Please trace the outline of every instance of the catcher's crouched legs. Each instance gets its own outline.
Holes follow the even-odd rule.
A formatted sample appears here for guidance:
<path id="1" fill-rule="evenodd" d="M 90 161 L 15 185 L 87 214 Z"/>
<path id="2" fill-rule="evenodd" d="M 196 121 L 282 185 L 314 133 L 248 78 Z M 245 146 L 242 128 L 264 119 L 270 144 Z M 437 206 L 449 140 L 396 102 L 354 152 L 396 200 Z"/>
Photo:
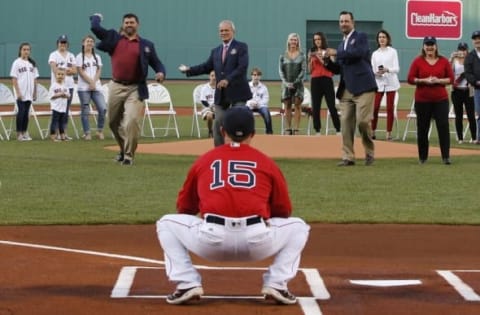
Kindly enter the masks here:
<path id="1" fill-rule="evenodd" d="M 191 215 L 177 214 L 169 214 L 162 217 L 156 224 L 157 235 L 161 246 L 164 252 L 166 273 L 170 281 L 176 283 L 178 291 L 195 287 L 201 287 L 201 277 L 197 270 L 193 266 L 188 250 L 190 249 L 195 237 L 192 226 L 202 221 L 200 218 Z"/>
<path id="2" fill-rule="evenodd" d="M 307 241 L 310 229 L 310 226 L 305 223 L 301 218 L 273 218 L 268 221 L 273 234 L 275 247 L 276 256 L 273 263 L 263 277 L 264 288 L 266 287 L 273 288 L 280 291 L 284 291 L 288 292 L 287 285 L 289 281 L 295 277 L 300 263 L 301 253 Z"/>

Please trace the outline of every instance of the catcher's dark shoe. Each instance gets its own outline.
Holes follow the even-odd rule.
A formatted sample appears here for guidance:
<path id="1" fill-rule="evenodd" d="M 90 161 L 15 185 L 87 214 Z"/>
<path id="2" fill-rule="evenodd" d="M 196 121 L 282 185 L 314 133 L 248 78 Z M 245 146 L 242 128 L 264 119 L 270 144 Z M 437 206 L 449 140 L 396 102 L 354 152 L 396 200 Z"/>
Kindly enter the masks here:
<path id="1" fill-rule="evenodd" d="M 120 152 L 115 156 L 114 161 L 119 162 L 123 162 L 124 158 L 124 156 L 123 152 Z"/>
<path id="2" fill-rule="evenodd" d="M 200 299 L 204 292 L 202 287 L 191 287 L 193 288 L 183 289 L 178 289 L 174 292 L 172 294 L 168 295 L 166 299 L 167 303 L 172 304 L 182 304 L 191 300 L 196 299 Z"/>
<path id="3" fill-rule="evenodd" d="M 355 165 L 355 162 L 351 160 L 345 160 L 347 159 L 343 160 L 336 165 L 339 166 L 351 166 Z"/>
<path id="4" fill-rule="evenodd" d="M 297 302 L 297 298 L 287 290 L 281 290 L 266 286 L 262 288 L 261 293 L 264 295 L 265 299 L 273 299 L 277 301 L 278 303 L 285 304 L 289 305 L 298 303 Z"/>

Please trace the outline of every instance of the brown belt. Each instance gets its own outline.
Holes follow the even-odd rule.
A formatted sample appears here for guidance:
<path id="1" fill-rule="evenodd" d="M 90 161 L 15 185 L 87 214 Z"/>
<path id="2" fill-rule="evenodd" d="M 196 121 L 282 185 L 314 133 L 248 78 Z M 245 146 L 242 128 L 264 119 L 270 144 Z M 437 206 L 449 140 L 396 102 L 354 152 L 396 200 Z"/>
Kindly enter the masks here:
<path id="1" fill-rule="evenodd" d="M 138 84 L 138 82 L 136 81 L 128 81 L 120 80 L 112 79 L 113 82 L 123 85 L 131 85 Z"/>

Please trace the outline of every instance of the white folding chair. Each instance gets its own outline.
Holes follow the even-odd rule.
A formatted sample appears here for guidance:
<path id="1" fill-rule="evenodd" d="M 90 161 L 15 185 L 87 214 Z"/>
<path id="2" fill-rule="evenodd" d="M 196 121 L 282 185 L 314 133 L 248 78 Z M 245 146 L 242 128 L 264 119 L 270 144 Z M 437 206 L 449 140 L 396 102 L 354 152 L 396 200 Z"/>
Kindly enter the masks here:
<path id="1" fill-rule="evenodd" d="M 451 129 L 450 133 L 455 135 L 456 140 L 458 141 L 457 133 L 456 132 L 455 121 L 456 117 L 454 107 L 452 103 L 449 110 L 448 118 L 449 116 L 449 122 L 451 119 L 454 123 L 454 124 L 453 128 L 449 128 Z M 463 139 L 465 140 L 470 125 L 468 119 L 468 117 L 464 112 L 463 116 L 463 120 L 466 120 L 467 122 L 467 123 L 463 131 Z"/>
<path id="2" fill-rule="evenodd" d="M 108 126 L 108 116 L 109 92 L 109 83 L 106 83 L 102 85 L 102 89 L 101 90 L 104 97 L 106 107 L 105 120 L 105 128 L 109 127 Z M 97 123 L 96 117 L 94 115 L 95 119 L 95 123 Z M 114 136 L 112 132 L 111 135 L 113 139 L 114 137 Z M 95 111 L 97 115 L 99 113 Z"/>
<path id="3" fill-rule="evenodd" d="M 0 124 L 2 128 L 5 135 L 6 140 L 10 140 L 10 137 L 13 131 L 13 122 L 17 114 L 16 97 L 12 92 L 9 87 L 2 83 L 0 83 Z M 11 118 L 10 121 L 9 127 L 7 128 L 4 122 L 3 118 Z M 0 139 L 4 140 L 3 136 L 0 132 Z"/>
<path id="4" fill-rule="evenodd" d="M 333 123 L 331 120 L 331 116 L 330 112 L 327 107 L 327 112 L 325 128 L 325 135 L 327 135 L 331 132 L 330 131 L 334 133 L 332 134 L 336 134 L 337 132 L 334 126 L 333 127 Z M 339 100 L 335 97 L 335 106 L 337 110 L 338 115 L 340 116 L 341 114 L 339 110 L 338 111 Z M 336 91 L 337 93 L 338 86 L 335 86 L 335 94 L 336 96 Z"/>
<path id="5" fill-rule="evenodd" d="M 196 86 L 193 91 L 193 103 L 192 120 L 192 124 L 190 137 L 191 135 L 192 137 L 195 129 L 197 132 L 197 137 L 201 139 L 201 135 L 199 121 L 199 117 L 201 117 L 202 113 L 201 109 L 203 105 L 202 104 L 200 99 L 201 97 L 201 91 L 204 86 L 208 84 L 209 83 L 204 83 Z"/>
<path id="6" fill-rule="evenodd" d="M 307 116 L 308 121 L 307 122 L 307 126 L 305 132 L 308 135 L 312 134 L 311 133 L 312 121 L 312 115 L 311 94 L 309 89 L 305 87 L 304 88 L 304 98 L 302 104 L 301 103 L 302 116 Z M 285 133 L 286 118 L 285 111 L 285 105 L 282 101 L 282 105 L 280 113 L 281 115 L 281 134 L 284 135 Z M 292 103 L 292 121 L 293 119 L 294 106 Z M 277 115 L 276 112 L 273 114 Z"/>
<path id="7" fill-rule="evenodd" d="M 30 108 L 30 115 L 33 117 L 39 133 L 42 139 L 44 139 L 48 136 L 49 132 L 49 128 L 51 116 L 50 104 L 50 100 L 48 96 L 49 91 L 46 87 L 39 83 L 37 83 L 37 98 L 32 104 Z M 39 117 L 49 117 L 48 123 L 46 127 L 42 127 Z"/>
<path id="8" fill-rule="evenodd" d="M 399 134 L 398 121 L 397 110 L 399 98 L 399 94 L 396 90 L 394 101 L 394 127 L 396 130 L 396 138 L 394 139 L 399 139 Z M 384 93 L 380 104 L 380 110 L 378 114 L 378 119 L 387 119 L 386 104 L 387 106 L 386 97 L 386 93 Z M 384 129 L 378 129 L 377 127 L 376 131 L 383 132 L 387 132 L 386 128 Z"/>
<path id="9" fill-rule="evenodd" d="M 170 94 L 166 87 L 158 83 L 152 83 L 148 85 L 149 98 L 145 100 L 145 110 L 141 130 L 142 136 L 155 138 L 155 130 L 165 130 L 164 136 L 168 136 L 169 130 L 174 130 L 178 139 L 180 136 L 176 116 L 176 112 L 173 105 Z M 167 116 L 167 121 L 165 125 L 161 126 L 155 126 L 152 119 L 153 116 Z M 144 131 L 146 121 L 148 121 L 148 127 L 150 130 L 150 135 L 146 135 Z"/>
<path id="10" fill-rule="evenodd" d="M 416 137 L 417 135 L 417 131 L 416 124 L 417 116 L 416 114 L 414 104 L 415 106 L 415 100 L 412 100 L 410 111 L 406 116 L 407 120 L 402 140 L 405 141 L 408 133 L 413 133 Z M 428 136 L 429 137 L 430 137 L 432 129 L 433 124 L 431 124 L 429 129 Z M 414 129 L 410 131 L 410 124 L 414 124 Z"/>

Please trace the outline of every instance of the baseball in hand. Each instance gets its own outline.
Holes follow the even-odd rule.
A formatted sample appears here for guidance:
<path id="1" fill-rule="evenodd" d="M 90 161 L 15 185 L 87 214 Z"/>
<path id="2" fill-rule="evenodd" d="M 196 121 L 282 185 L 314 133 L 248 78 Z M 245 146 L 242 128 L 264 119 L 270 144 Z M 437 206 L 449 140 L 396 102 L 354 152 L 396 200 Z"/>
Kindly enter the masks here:
<path id="1" fill-rule="evenodd" d="M 188 68 L 186 65 L 182 64 L 181 64 L 178 69 L 180 70 L 178 71 L 185 72 L 189 69 Z"/>

